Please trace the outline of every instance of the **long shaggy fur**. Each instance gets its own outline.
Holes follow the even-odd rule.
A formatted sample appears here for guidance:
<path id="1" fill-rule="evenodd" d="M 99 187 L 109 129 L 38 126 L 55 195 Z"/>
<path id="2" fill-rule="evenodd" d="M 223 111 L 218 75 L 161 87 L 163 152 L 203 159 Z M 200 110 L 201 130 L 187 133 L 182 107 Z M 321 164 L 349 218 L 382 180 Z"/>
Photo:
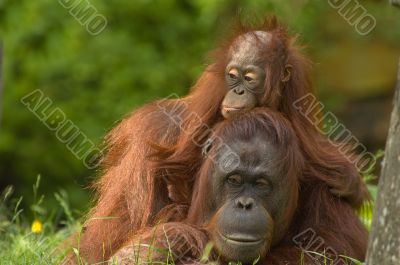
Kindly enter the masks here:
<path id="1" fill-rule="evenodd" d="M 326 205 L 323 200 L 338 201 L 346 200 L 353 206 L 359 206 L 366 195 L 366 190 L 354 165 L 347 160 L 330 141 L 320 133 L 316 126 L 294 108 L 293 102 L 312 91 L 310 61 L 302 55 L 294 37 L 290 37 L 285 28 L 274 18 L 266 20 L 260 27 L 247 28 L 243 26 L 213 53 L 214 62 L 207 67 L 189 94 L 182 99 L 164 100 L 145 105 L 120 122 L 106 137 L 108 152 L 104 160 L 103 175 L 95 185 L 98 196 L 94 207 L 88 217 L 81 235 L 78 248 L 83 258 L 90 263 L 99 262 L 108 259 L 135 234 L 142 229 L 156 224 L 157 220 L 168 221 L 179 220 L 190 203 L 193 187 L 194 179 L 201 166 L 201 151 L 212 126 L 223 119 L 220 113 L 220 105 L 226 93 L 226 86 L 224 80 L 224 71 L 228 58 L 229 47 L 237 36 L 255 30 L 263 30 L 272 33 L 272 44 L 262 48 L 269 63 L 266 68 L 267 78 L 265 93 L 262 98 L 262 106 L 273 106 L 289 120 L 297 135 L 305 158 L 308 162 L 302 178 L 310 182 L 316 181 L 325 184 L 317 194 L 317 213 Z M 287 82 L 281 82 L 280 78 L 284 73 L 286 63 L 292 66 L 291 79 Z M 328 219 L 340 223 L 340 212 L 332 212 Z M 169 206 L 175 212 L 160 210 L 173 204 L 183 205 L 180 209 Z M 333 190 L 342 197 L 338 199 L 328 191 Z M 351 208 L 347 203 L 343 208 L 350 212 Z M 318 114 L 318 108 L 312 111 Z"/>
<path id="2" fill-rule="evenodd" d="M 325 255 L 327 264 L 335 264 L 344 265 L 352 264 L 350 260 L 346 260 L 342 255 L 364 261 L 367 243 L 367 232 L 349 202 L 335 196 L 330 192 L 328 183 L 318 178 L 303 178 L 302 174 L 308 163 L 303 157 L 298 146 L 296 136 L 289 123 L 281 114 L 265 108 L 259 108 L 229 120 L 218 123 L 213 129 L 213 137 L 220 137 L 226 144 L 239 139 L 245 141 L 260 134 L 269 135 L 267 140 L 282 151 L 282 163 L 288 177 L 296 183 L 289 195 L 296 199 L 292 203 L 287 205 L 286 213 L 294 213 L 281 218 L 292 218 L 288 231 L 280 241 L 271 247 L 270 252 L 256 264 L 275 265 L 301 265 L 301 259 L 306 265 L 317 264 L 324 264 L 324 258 L 320 255 Z M 192 199 L 188 212 L 173 222 L 161 223 L 154 228 L 149 228 L 134 235 L 129 243 L 118 251 L 114 257 L 120 261 L 130 261 L 125 264 L 143 264 L 132 259 L 132 253 L 137 253 L 142 249 L 139 256 L 143 263 L 148 260 L 149 251 L 146 247 L 152 244 L 157 250 L 151 260 L 165 263 L 169 258 L 177 264 L 198 264 L 203 254 L 206 244 L 209 239 L 208 231 L 212 231 L 214 217 L 218 214 L 218 210 L 209 221 L 209 210 L 213 208 L 212 203 L 208 190 L 211 176 L 216 165 L 212 158 L 214 150 L 212 148 L 208 157 L 204 159 L 196 178 Z M 212 261 L 219 260 L 220 264 L 228 264 L 223 260 L 218 258 L 218 253 L 212 252 L 207 260 Z M 166 207 L 166 212 L 171 211 L 174 207 Z"/>

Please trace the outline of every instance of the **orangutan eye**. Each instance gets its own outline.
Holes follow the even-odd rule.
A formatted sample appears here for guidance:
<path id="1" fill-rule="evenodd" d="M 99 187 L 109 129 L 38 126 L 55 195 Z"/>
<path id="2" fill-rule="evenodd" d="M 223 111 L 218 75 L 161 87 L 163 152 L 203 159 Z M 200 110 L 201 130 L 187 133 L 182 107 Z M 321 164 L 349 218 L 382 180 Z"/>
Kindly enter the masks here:
<path id="1" fill-rule="evenodd" d="M 256 186 L 265 189 L 263 188 L 268 188 L 270 187 L 270 183 L 265 179 L 261 178 L 256 181 Z"/>
<path id="2" fill-rule="evenodd" d="M 240 175 L 236 174 L 234 175 L 232 175 L 227 178 L 227 181 L 229 184 L 237 186 L 242 184 L 242 177 Z"/>
<path id="3" fill-rule="evenodd" d="M 251 82 L 256 80 L 257 76 L 255 73 L 250 73 L 252 72 L 248 73 L 244 76 L 244 78 L 247 82 Z"/>
<path id="4" fill-rule="evenodd" d="M 238 70 L 233 68 L 234 69 L 231 69 L 228 73 L 229 77 L 232 79 L 237 79 L 239 75 Z"/>
<path id="5" fill-rule="evenodd" d="M 253 80 L 251 77 L 247 76 L 245 76 L 244 79 L 249 82 Z"/>

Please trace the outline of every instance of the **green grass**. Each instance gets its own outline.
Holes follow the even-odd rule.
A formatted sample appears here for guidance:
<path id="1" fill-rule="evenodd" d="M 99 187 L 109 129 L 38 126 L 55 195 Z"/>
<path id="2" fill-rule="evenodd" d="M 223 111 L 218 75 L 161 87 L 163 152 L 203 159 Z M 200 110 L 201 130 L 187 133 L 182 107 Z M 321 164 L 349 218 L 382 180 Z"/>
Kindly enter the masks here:
<path id="1" fill-rule="evenodd" d="M 33 187 L 34 200 L 31 205 L 30 209 L 26 210 L 20 208 L 23 197 L 15 198 L 12 196 L 13 192 L 13 187 L 6 188 L 0 195 L 0 265 L 26 265 L 60 264 L 65 255 L 62 251 L 57 249 L 60 245 L 71 233 L 79 228 L 79 222 L 72 217 L 72 213 L 68 206 L 66 193 L 62 191 L 54 194 L 60 205 L 59 209 L 49 210 L 42 207 L 44 196 L 37 197 L 40 180 L 40 175 Z"/>
<path id="2" fill-rule="evenodd" d="M 2 237 L 0 241 L 0 256 L 1 264 L 7 265 L 40 264 L 60 264 L 60 263 L 64 255 L 55 252 L 55 247 L 59 245 L 66 236 L 66 232 L 47 233 L 35 234 L 24 228 L 15 225 L 8 227 L 7 231 L 2 231 Z"/>

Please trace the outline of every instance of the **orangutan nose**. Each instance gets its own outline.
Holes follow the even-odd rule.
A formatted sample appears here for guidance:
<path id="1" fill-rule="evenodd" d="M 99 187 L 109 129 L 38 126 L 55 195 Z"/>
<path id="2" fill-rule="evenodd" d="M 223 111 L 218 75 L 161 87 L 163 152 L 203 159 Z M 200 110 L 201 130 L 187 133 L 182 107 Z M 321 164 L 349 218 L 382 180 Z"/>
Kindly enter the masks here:
<path id="1" fill-rule="evenodd" d="M 235 204 L 237 208 L 245 210 L 251 210 L 253 206 L 254 202 L 254 199 L 249 197 L 243 197 L 243 196 L 236 199 Z"/>

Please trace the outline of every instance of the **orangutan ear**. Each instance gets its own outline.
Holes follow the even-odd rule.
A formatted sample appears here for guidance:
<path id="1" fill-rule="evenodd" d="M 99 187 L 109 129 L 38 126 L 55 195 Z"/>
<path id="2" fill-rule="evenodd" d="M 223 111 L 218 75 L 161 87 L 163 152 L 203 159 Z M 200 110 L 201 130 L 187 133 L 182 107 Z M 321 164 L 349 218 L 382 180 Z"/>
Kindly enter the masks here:
<path id="1" fill-rule="evenodd" d="M 286 67 L 285 68 L 284 73 L 281 80 L 282 82 L 286 82 L 290 80 L 292 68 L 293 68 L 292 65 L 288 64 L 284 66 Z"/>

